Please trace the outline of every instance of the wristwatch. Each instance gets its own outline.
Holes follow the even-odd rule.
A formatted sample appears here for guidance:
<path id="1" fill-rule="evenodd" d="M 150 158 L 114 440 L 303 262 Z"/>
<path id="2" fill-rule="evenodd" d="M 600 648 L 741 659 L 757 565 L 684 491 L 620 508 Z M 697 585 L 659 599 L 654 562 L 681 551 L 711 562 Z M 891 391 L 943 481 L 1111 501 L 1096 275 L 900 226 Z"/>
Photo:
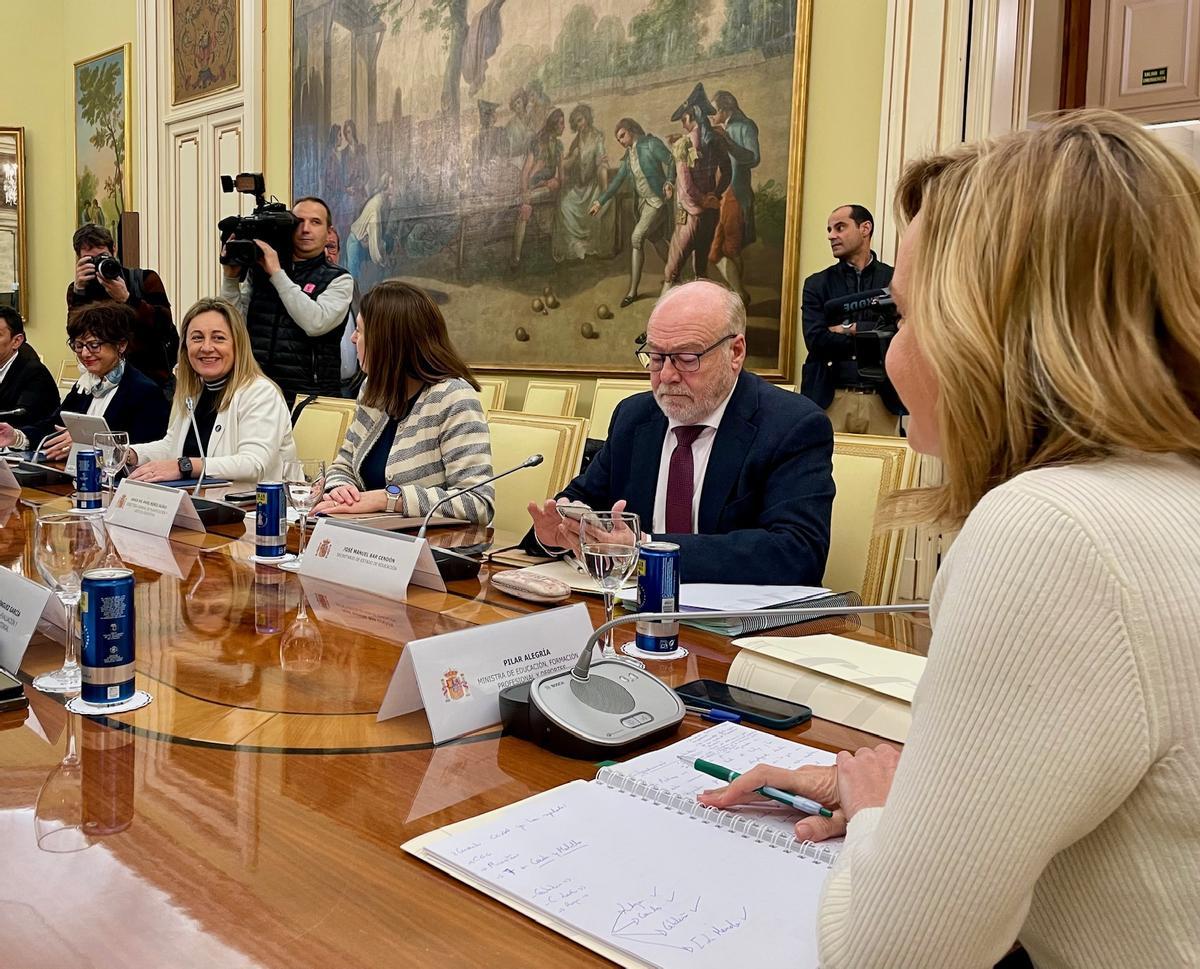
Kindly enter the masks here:
<path id="1" fill-rule="evenodd" d="M 390 513 L 394 513 L 401 498 L 401 489 L 399 485 L 394 482 L 388 484 L 385 489 L 387 494 L 386 512 Z"/>
<path id="2" fill-rule="evenodd" d="M 177 462 L 180 475 L 182 479 L 190 479 L 193 475 L 193 465 L 191 459 L 187 457 L 180 457 Z"/>
<path id="3" fill-rule="evenodd" d="M 841 324 L 844 333 L 849 334 L 850 330 L 853 325 L 853 321 L 846 321 Z"/>

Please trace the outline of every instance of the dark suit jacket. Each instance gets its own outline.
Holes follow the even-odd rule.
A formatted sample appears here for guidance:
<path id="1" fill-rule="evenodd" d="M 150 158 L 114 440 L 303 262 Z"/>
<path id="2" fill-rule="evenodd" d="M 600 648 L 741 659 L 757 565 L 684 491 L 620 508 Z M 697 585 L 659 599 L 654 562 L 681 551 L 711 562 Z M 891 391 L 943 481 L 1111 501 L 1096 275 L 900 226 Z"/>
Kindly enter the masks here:
<path id="1" fill-rule="evenodd" d="M 0 411 L 22 408 L 26 411 L 25 415 L 10 418 L 0 417 L 0 421 L 8 423 L 22 431 L 30 440 L 30 447 L 35 447 L 42 436 L 52 430 L 53 420 L 59 409 L 59 395 L 56 381 L 29 344 L 22 344 L 10 369 L 0 386 Z"/>
<path id="2" fill-rule="evenodd" d="M 702 486 L 696 534 L 657 534 L 653 537 L 680 545 L 682 578 L 684 582 L 820 585 L 829 547 L 831 507 L 835 489 L 832 477 L 832 429 L 829 419 L 814 403 L 799 395 L 782 390 L 743 370 L 718 428 Z M 605 510 L 622 497 L 641 518 L 643 531 L 651 531 L 661 454 L 669 422 L 649 392 L 622 401 L 614 413 L 607 441 L 588 467 L 561 495 Z"/>
<path id="3" fill-rule="evenodd" d="M 893 413 L 904 413 L 891 382 L 878 385 L 859 377 L 856 359 L 859 349 L 858 338 L 850 334 L 832 333 L 828 327 L 837 321 L 827 320 L 822 309 L 825 303 L 835 298 L 890 286 L 894 268 L 874 258 L 859 275 L 849 263 L 840 261 L 806 279 L 803 287 L 802 314 L 803 329 L 808 355 L 802 369 L 801 393 L 823 408 L 829 407 L 838 388 L 869 387 L 879 393 L 884 402 Z M 879 318 L 868 310 L 851 317 L 856 323 L 875 322 Z"/>
<path id="4" fill-rule="evenodd" d="M 166 436 L 170 406 L 160 387 L 130 364 L 126 363 L 125 371 L 103 416 L 112 432 L 128 432 L 131 445 L 161 440 Z M 93 398 L 76 387 L 72 389 L 62 403 L 60 410 L 86 414 Z"/>

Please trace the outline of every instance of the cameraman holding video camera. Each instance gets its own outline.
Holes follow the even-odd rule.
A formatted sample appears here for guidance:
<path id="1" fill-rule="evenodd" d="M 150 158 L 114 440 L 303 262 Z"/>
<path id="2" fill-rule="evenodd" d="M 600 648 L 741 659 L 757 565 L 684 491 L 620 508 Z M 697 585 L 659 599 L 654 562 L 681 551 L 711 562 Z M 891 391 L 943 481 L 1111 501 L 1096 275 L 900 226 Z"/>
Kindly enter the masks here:
<path id="1" fill-rule="evenodd" d="M 128 305 L 136 314 L 136 321 L 126 355 L 128 362 L 164 390 L 165 396 L 170 399 L 174 383 L 173 373 L 180 339 L 173 321 L 171 306 L 161 279 L 154 270 L 125 268 L 115 257 L 114 237 L 104 227 L 88 223 L 76 230 L 72 243 L 77 260 L 74 280 L 67 288 L 66 299 L 69 311 L 100 301 L 111 300 Z"/>
<path id="2" fill-rule="evenodd" d="M 221 220 L 223 277 L 222 296 L 234 303 L 246 318 L 253 354 L 266 375 L 280 387 L 290 409 L 297 395 L 340 396 L 341 363 L 340 344 L 354 290 L 351 274 L 324 258 L 331 213 L 326 202 L 313 196 L 297 200 L 289 214 L 281 204 L 264 201 L 262 175 L 242 175 L 223 181 L 224 187 L 255 195 L 258 203 L 253 216 Z"/>
<path id="3" fill-rule="evenodd" d="M 837 432 L 896 435 L 903 407 L 883 368 L 883 358 L 897 319 L 887 290 L 894 268 L 880 261 L 871 248 L 875 220 L 867 208 L 856 204 L 837 207 L 829 217 L 827 235 L 836 264 L 806 278 L 803 289 L 802 316 L 804 337 L 808 353 L 802 369 L 801 393 L 826 410 Z"/>

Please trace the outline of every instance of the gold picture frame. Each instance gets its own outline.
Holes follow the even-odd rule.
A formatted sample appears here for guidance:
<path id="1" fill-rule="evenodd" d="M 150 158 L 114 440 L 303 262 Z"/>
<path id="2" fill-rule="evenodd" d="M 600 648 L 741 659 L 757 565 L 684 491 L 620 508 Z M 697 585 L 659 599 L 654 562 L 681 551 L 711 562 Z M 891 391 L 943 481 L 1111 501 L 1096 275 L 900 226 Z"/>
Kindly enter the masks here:
<path id="1" fill-rule="evenodd" d="M 131 45 L 125 44 L 74 63 L 73 97 L 75 180 L 75 222 L 77 226 L 90 222 L 101 224 L 115 233 L 121 214 L 132 204 L 131 137 L 132 76 Z"/>
<path id="2" fill-rule="evenodd" d="M 172 105 L 180 105 L 236 88 L 241 84 L 240 0 L 170 0 L 170 21 L 172 78 Z"/>
<path id="3" fill-rule="evenodd" d="M 636 216 L 626 187 L 610 272 L 605 292 L 577 309 L 558 290 L 548 254 L 542 272 L 471 278 L 471 261 L 490 258 L 496 266 L 509 245 L 498 224 L 520 208 L 514 185 L 481 200 L 469 183 L 472 145 L 485 129 L 484 112 L 501 128 L 515 113 L 509 94 L 516 60 L 526 65 L 544 105 L 570 113 L 573 105 L 589 102 L 596 108 L 596 126 L 606 138 L 610 180 L 623 156 L 614 139 L 614 122 L 623 115 L 646 122 L 645 130 L 668 141 L 680 128 L 672 113 L 699 80 L 710 95 L 729 89 L 761 131 L 764 164 L 752 174 L 760 241 L 766 221 L 756 199 L 767 189 L 771 240 L 747 252 L 744 290 L 749 290 L 748 367 L 775 382 L 793 379 L 799 339 L 800 294 L 799 251 L 813 0 L 782 0 L 770 7 L 795 15 L 793 31 L 785 15 L 751 47 L 719 49 L 740 5 L 736 0 L 716 0 L 700 55 L 692 64 L 674 63 L 660 71 L 642 61 L 639 75 L 613 68 L 611 78 L 577 72 L 572 83 L 553 84 L 541 64 L 562 45 L 567 20 L 586 6 L 602 14 L 600 26 L 621 18 L 631 44 L 648 23 L 670 24 L 667 0 L 616 0 L 616 8 L 587 0 L 568 5 L 529 3 L 484 5 L 501 22 L 489 28 L 478 13 L 460 25 L 430 13 L 446 6 L 435 0 L 394 0 L 373 5 L 368 16 L 352 16 L 333 0 L 292 5 L 290 190 L 293 198 L 313 193 L 333 203 L 333 223 L 341 238 L 342 259 L 364 289 L 389 276 L 401 276 L 429 289 L 441 303 L 456 345 L 480 372 L 603 377 L 644 376 L 632 352 L 661 284 L 663 264 L 647 254 L 637 303 L 620 306 L 630 271 L 630 232 Z M 440 272 L 387 257 L 364 279 L 349 263 L 347 237 L 371 196 L 388 189 L 399 207 L 388 244 L 409 236 L 442 259 Z M 470 65 L 422 63 L 425 77 L 376 79 L 375 64 L 407 63 L 393 48 L 405 42 L 455 58 L 461 55 L 458 43 L 430 44 L 460 35 L 478 39 Z M 359 173 L 351 194 L 326 174 L 335 151 Z M 412 173 L 435 168 L 441 196 L 423 194 Z M 521 30 L 540 17 L 543 27 L 535 47 L 519 47 Z M 738 31 L 762 30 L 762 24 L 741 22 Z M 564 156 L 573 133 L 569 128 L 561 136 Z M 558 339 L 553 351 L 527 352 Z M 528 235 L 549 254 L 550 241 Z M 337 211 L 353 195 L 352 211 Z M 552 300 L 542 300 L 543 288 L 553 290 Z M 361 144 L 364 160 L 352 162 Z"/>
<path id="4" fill-rule="evenodd" d="M 26 192 L 24 139 L 24 127 L 0 127 L 0 304 L 9 305 L 26 317 L 29 313 L 29 281 L 27 265 Z"/>

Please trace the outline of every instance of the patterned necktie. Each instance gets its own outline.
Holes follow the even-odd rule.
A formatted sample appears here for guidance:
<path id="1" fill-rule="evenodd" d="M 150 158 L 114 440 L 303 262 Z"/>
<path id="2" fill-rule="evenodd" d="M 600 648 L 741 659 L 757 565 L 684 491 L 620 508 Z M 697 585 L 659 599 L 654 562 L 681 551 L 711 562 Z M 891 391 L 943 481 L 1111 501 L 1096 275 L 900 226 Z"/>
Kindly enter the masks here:
<path id="1" fill-rule="evenodd" d="M 694 491 L 694 466 L 692 445 L 701 432 L 705 429 L 705 425 L 678 426 L 673 429 L 677 439 L 677 443 L 670 457 L 666 496 L 666 532 L 671 533 L 693 533 L 692 510 Z"/>

